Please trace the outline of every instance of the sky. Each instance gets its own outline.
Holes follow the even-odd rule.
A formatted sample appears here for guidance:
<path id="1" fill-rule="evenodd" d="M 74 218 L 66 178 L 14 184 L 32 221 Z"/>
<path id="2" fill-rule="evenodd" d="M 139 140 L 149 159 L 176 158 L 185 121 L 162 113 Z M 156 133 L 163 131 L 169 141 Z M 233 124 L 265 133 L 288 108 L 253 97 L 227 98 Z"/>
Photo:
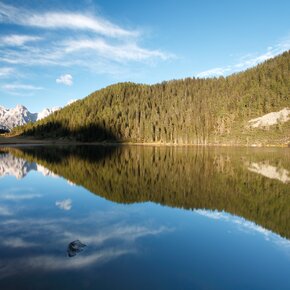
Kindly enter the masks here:
<path id="1" fill-rule="evenodd" d="M 153 84 L 167 80 L 191 77 L 213 77 L 224 76 L 244 70 L 290 49 L 290 0 L 218 0 L 148 0 L 144 1 L 128 0 L 111 1 L 105 0 L 56 0 L 0 0 L 0 105 L 10 109 L 18 104 L 24 105 L 32 112 L 38 112 L 45 108 L 61 107 L 73 100 L 82 98 L 94 91 L 118 82 L 129 81 L 139 83 Z"/>

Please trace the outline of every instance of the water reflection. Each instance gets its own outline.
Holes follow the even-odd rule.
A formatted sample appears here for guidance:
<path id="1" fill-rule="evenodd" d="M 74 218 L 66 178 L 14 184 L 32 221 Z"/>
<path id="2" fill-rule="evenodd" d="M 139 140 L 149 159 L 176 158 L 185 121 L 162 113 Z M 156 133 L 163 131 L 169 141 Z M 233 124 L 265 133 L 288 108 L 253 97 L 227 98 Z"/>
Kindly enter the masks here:
<path id="1" fill-rule="evenodd" d="M 32 148 L 25 147 L 9 151 L 15 156 L 9 155 L 5 158 L 11 158 L 17 164 L 29 161 L 36 166 L 49 171 L 51 175 L 61 176 L 74 185 L 80 185 L 92 192 L 115 202 L 128 203 L 151 201 L 170 206 L 191 209 L 202 208 L 229 212 L 234 215 L 241 216 L 279 234 L 288 238 L 290 237 L 290 187 L 289 182 L 290 162 L 290 150 L 262 149 L 257 150 L 243 149 L 212 149 L 163 147 L 100 147 L 88 146 L 66 147 L 39 147 Z M 73 203 L 69 200 L 57 200 L 56 205 L 61 209 L 70 210 Z"/>
<path id="2" fill-rule="evenodd" d="M 274 166 L 270 164 L 269 163 L 268 159 L 267 161 L 256 163 L 254 162 L 249 165 L 248 169 L 253 172 L 260 174 L 266 177 L 271 179 L 275 179 L 280 181 L 283 183 L 289 183 L 290 181 L 290 172 L 282 167 Z"/>
<path id="3" fill-rule="evenodd" d="M 89 146 L 67 147 L 39 147 L 3 149 L 0 155 L 0 165 L 2 176 L 0 183 L 0 289 L 20 289 L 26 286 L 30 289 L 95 289 L 96 285 L 103 289 L 290 289 L 289 271 L 290 261 L 290 221 L 289 217 L 290 195 L 289 185 L 284 178 L 290 171 L 288 150 L 204 149 L 187 148 L 125 147 L 110 148 Z M 22 179 L 9 178 L 9 173 Z"/>
<path id="4" fill-rule="evenodd" d="M 59 208 L 63 210 L 69 211 L 70 209 L 71 211 L 72 205 L 72 200 L 70 199 L 66 199 L 61 201 L 56 201 L 55 205 Z"/>
<path id="5" fill-rule="evenodd" d="M 195 211 L 196 213 L 207 218 L 215 220 L 221 220 L 233 224 L 235 228 L 241 231 L 245 232 L 249 234 L 258 234 L 263 237 L 265 240 L 275 244 L 283 248 L 290 256 L 290 240 L 282 237 L 256 224 L 238 216 L 234 216 L 224 212 L 214 211 L 200 209 Z"/>
<path id="6" fill-rule="evenodd" d="M 3 238 L 1 242 L 1 254 L 5 253 L 11 253 L 10 249 L 14 251 L 11 257 L 2 257 L 0 264 L 0 279 L 9 276 L 13 276 L 20 272 L 25 272 L 30 273 L 36 271 L 64 271 L 70 269 L 79 269 L 105 263 L 123 255 L 133 254 L 138 251 L 137 240 L 147 236 L 158 235 L 170 230 L 165 227 L 155 226 L 149 222 L 144 223 L 137 221 L 133 224 L 128 222 L 129 212 L 125 217 L 122 212 L 114 211 L 106 211 L 106 221 L 102 218 L 105 213 L 101 211 L 86 216 L 80 217 L 76 220 L 72 217 L 68 218 L 54 218 L 50 216 L 51 212 L 44 218 L 37 219 L 33 218 L 34 212 L 30 209 L 30 217 L 22 218 L 17 218 L 18 213 L 11 215 L 9 219 L 1 220 L 0 224 L 2 229 L 1 234 Z M 68 256 L 72 257 L 81 252 L 86 245 L 89 245 L 88 249 L 75 259 L 71 260 L 65 260 L 63 253 L 66 245 L 69 245 L 67 249 Z M 76 237 L 80 239 L 73 242 L 68 242 Z"/>
<path id="7" fill-rule="evenodd" d="M 35 162 L 29 162 L 24 159 L 16 157 L 8 153 L 0 151 L 0 177 L 7 176 L 13 176 L 17 178 L 17 179 L 21 179 L 25 177 L 31 171 L 37 171 L 43 174 L 43 176 L 46 176 L 59 177 L 46 168 Z"/>

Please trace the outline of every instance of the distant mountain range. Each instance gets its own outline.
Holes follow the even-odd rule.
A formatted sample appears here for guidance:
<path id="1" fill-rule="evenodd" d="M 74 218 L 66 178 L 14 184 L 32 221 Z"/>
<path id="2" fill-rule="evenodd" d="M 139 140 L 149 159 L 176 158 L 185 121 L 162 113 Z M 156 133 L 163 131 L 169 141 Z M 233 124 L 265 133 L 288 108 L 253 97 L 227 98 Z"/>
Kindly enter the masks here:
<path id="1" fill-rule="evenodd" d="M 9 131 L 15 127 L 24 125 L 31 122 L 33 123 L 42 119 L 48 116 L 54 112 L 60 109 L 61 108 L 55 108 L 49 109 L 47 108 L 38 113 L 31 113 L 25 106 L 21 105 L 17 105 L 15 108 L 9 109 L 5 108 L 2 106 L 0 106 L 0 130 L 5 131 Z"/>

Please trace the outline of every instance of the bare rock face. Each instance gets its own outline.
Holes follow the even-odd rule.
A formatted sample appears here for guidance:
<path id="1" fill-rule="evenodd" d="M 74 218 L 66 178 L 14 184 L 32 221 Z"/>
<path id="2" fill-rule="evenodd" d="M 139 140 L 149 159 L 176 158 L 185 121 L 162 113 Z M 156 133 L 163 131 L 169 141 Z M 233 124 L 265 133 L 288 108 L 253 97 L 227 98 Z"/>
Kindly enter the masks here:
<path id="1" fill-rule="evenodd" d="M 25 106 L 21 105 L 17 105 L 16 107 L 11 109 L 7 109 L 1 106 L 0 107 L 0 129 L 3 131 L 9 131 L 15 127 L 24 125 L 30 122 L 35 122 L 44 118 L 48 116 L 59 109 L 60 108 L 44 109 L 42 112 L 38 113 L 31 113 Z"/>
<path id="2" fill-rule="evenodd" d="M 285 108 L 277 112 L 272 112 L 257 118 L 249 120 L 248 122 L 250 127 L 255 128 L 261 128 L 270 126 L 275 125 L 279 123 L 284 123 L 290 120 L 290 110 L 289 108 Z"/>

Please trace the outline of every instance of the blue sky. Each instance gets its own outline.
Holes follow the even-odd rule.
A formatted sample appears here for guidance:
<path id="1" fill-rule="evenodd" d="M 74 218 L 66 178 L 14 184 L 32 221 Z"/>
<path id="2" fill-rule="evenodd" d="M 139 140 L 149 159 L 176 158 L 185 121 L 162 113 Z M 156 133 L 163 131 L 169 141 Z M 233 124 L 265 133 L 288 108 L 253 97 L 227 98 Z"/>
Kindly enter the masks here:
<path id="1" fill-rule="evenodd" d="M 34 113 L 46 107 L 65 106 L 70 100 L 82 98 L 95 90 L 116 82 L 131 81 L 139 83 L 154 83 L 166 80 L 188 77 L 208 77 L 226 75 L 243 70 L 265 60 L 290 49 L 290 1 L 278 0 L 254 0 L 250 1 L 214 0 L 178 0 L 141 1 L 131 0 L 109 1 L 105 0 L 97 1 L 84 0 L 72 1 L 38 0 L 0 1 L 0 105 L 10 108 L 18 104 L 23 104 Z"/>

